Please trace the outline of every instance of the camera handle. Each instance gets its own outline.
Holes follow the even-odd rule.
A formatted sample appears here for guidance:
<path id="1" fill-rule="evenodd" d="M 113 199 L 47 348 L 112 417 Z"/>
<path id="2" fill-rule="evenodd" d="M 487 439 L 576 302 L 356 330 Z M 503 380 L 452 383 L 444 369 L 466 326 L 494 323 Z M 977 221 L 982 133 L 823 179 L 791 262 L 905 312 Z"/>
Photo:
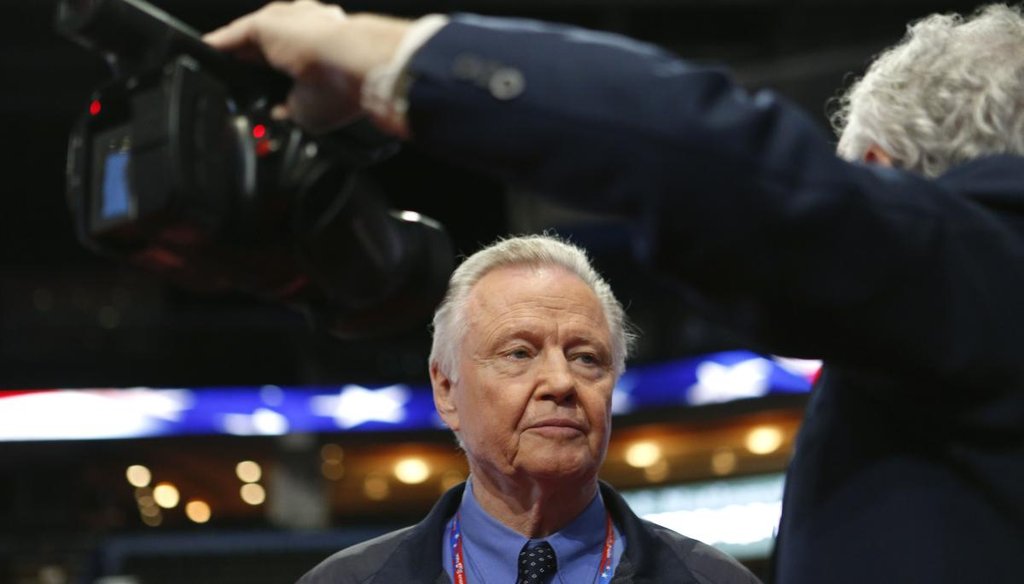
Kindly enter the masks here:
<path id="1" fill-rule="evenodd" d="M 60 0 L 57 7 L 55 25 L 58 33 L 90 50 L 102 54 L 116 76 L 123 76 L 157 66 L 170 55 L 184 54 L 193 58 L 206 70 L 214 74 L 226 84 L 242 110 L 262 109 L 284 100 L 292 85 L 291 78 L 270 68 L 244 62 L 215 50 L 203 41 L 199 32 L 158 8 L 139 0 Z"/>

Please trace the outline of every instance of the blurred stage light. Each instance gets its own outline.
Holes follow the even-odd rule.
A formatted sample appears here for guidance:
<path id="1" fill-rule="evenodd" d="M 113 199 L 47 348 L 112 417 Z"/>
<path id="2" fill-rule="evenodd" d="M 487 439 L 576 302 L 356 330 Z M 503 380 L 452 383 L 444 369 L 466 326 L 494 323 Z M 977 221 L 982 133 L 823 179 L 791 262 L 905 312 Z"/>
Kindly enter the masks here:
<path id="1" fill-rule="evenodd" d="M 140 514 L 145 517 L 155 517 L 161 514 L 160 508 L 154 504 L 148 505 L 144 505 L 140 504 L 139 509 Z"/>
<path id="2" fill-rule="evenodd" d="M 430 469 L 426 462 L 422 459 L 417 457 L 409 457 L 401 460 L 397 462 L 394 468 L 394 473 L 397 479 L 402 482 L 408 484 L 419 484 L 427 480 L 430 474 Z"/>
<path id="3" fill-rule="evenodd" d="M 364 493 L 366 497 L 372 500 L 378 501 L 386 499 L 390 496 L 390 486 L 386 478 L 380 475 L 372 474 L 367 476 L 364 482 Z"/>
<path id="4" fill-rule="evenodd" d="M 261 485 L 254 483 L 247 483 L 241 487 L 240 492 L 241 499 L 246 503 L 250 505 L 257 506 L 263 504 L 266 499 L 266 491 Z"/>
<path id="5" fill-rule="evenodd" d="M 166 509 L 171 509 L 178 505 L 180 498 L 179 491 L 172 483 L 158 483 L 153 490 L 153 498 L 157 505 Z"/>
<path id="6" fill-rule="evenodd" d="M 339 393 L 333 396 L 325 395 L 312 397 L 311 406 L 314 415 L 333 417 L 337 427 L 343 430 L 354 428 L 368 422 L 382 422 L 392 424 L 401 424 L 407 417 L 406 405 L 412 399 L 413 391 L 403 383 L 375 389 L 366 388 L 355 384 L 349 384 L 342 387 Z"/>
<path id="7" fill-rule="evenodd" d="M 344 456 L 344 451 L 340 445 L 332 443 L 328 443 L 323 445 L 320 450 L 322 459 L 325 461 L 335 460 L 339 462 L 343 460 Z"/>
<path id="8" fill-rule="evenodd" d="M 731 448 L 718 448 L 712 455 L 710 460 L 712 472 L 716 475 L 720 476 L 730 474 L 736 470 L 738 459 L 736 454 Z"/>
<path id="9" fill-rule="evenodd" d="M 135 488 L 135 497 L 137 502 L 140 507 L 155 506 L 155 501 L 153 497 L 153 490 L 148 487 Z"/>
<path id="10" fill-rule="evenodd" d="M 783 435 L 781 430 L 774 426 L 758 426 L 750 431 L 747 435 L 745 443 L 748 450 L 753 453 L 759 455 L 767 455 L 779 449 L 783 442 Z"/>
<path id="11" fill-rule="evenodd" d="M 186 516 L 195 523 L 203 524 L 208 522 L 211 517 L 211 509 L 209 505 L 203 501 L 199 500 L 190 500 L 185 507 Z"/>
<path id="12" fill-rule="evenodd" d="M 321 472 L 323 476 L 329 480 L 336 481 L 342 479 L 345 473 L 344 466 L 339 460 L 325 460 L 321 465 Z"/>
<path id="13" fill-rule="evenodd" d="M 262 475 L 262 470 L 259 464 L 251 460 L 247 460 L 238 463 L 236 466 L 236 474 L 239 479 L 246 483 L 254 483 L 259 481 Z"/>
<path id="14" fill-rule="evenodd" d="M 147 487 L 150 483 L 152 479 L 151 471 L 146 467 L 141 465 L 130 465 L 126 471 L 126 478 L 131 485 L 135 487 Z"/>
<path id="15" fill-rule="evenodd" d="M 625 461 L 631 466 L 638 468 L 645 468 L 653 465 L 659 461 L 662 457 L 662 452 L 660 446 L 654 442 L 648 441 L 643 441 L 632 444 L 625 453 Z"/>

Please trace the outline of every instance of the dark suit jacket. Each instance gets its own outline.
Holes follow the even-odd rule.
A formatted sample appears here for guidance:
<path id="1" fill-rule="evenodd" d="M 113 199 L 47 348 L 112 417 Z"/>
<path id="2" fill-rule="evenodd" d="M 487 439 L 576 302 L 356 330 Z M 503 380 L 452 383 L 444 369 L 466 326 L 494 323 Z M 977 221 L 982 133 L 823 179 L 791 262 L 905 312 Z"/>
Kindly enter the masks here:
<path id="1" fill-rule="evenodd" d="M 424 520 L 417 525 L 393 532 L 334 554 L 304 576 L 297 584 L 448 584 L 450 580 L 441 564 L 441 548 L 447 522 L 459 507 L 465 486 L 464 482 L 448 491 L 439 501 Z M 612 584 L 757 584 L 758 580 L 735 560 L 709 546 L 637 517 L 615 490 L 602 482 L 600 486 L 603 499 L 615 523 L 625 538 L 626 548 L 613 577 Z"/>
<path id="2" fill-rule="evenodd" d="M 825 359 L 825 371 L 810 404 L 787 481 L 775 575 L 781 583 L 1020 582 L 1019 561 L 1024 555 L 1024 159 L 1004 155 L 971 161 L 932 181 L 911 173 L 843 162 L 815 123 L 774 94 L 743 92 L 724 71 L 690 64 L 656 48 L 619 37 L 534 22 L 463 16 L 439 32 L 411 61 L 410 118 L 413 140 L 434 152 L 520 182 L 559 201 L 632 218 L 638 228 L 637 258 L 677 281 L 681 297 L 748 335 L 756 350 Z"/>

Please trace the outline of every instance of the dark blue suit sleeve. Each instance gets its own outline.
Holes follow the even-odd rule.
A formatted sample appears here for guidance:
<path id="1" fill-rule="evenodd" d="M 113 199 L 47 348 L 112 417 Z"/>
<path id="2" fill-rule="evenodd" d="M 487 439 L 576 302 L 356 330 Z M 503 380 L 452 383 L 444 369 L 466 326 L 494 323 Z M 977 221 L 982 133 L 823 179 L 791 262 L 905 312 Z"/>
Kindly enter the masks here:
<path id="1" fill-rule="evenodd" d="M 410 121 L 414 140 L 432 150 L 524 184 L 561 202 L 632 218 L 645 236 L 637 247 L 640 258 L 667 274 L 770 352 L 830 359 L 834 363 L 920 373 L 942 381 L 981 376 L 995 383 L 1020 378 L 1019 352 L 1024 328 L 1024 165 L 1015 157 L 982 160 L 934 181 L 901 171 L 848 163 L 834 156 L 831 140 L 805 114 L 770 92 L 750 93 L 737 86 L 723 70 L 691 64 L 657 48 L 613 35 L 528 21 L 458 16 L 423 48 L 411 61 Z"/>

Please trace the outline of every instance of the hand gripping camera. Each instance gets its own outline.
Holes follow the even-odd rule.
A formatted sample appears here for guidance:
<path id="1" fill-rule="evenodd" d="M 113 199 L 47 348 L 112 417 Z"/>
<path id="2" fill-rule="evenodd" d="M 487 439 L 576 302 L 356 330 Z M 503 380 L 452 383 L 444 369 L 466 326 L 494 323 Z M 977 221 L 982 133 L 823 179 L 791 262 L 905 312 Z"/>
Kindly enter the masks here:
<path id="1" fill-rule="evenodd" d="M 114 79 L 96 90 L 70 137 L 67 170 L 67 195 L 79 238 L 89 248 L 158 274 L 183 287 L 201 291 L 239 290 L 304 310 L 316 324 L 345 339 L 392 334 L 425 321 L 443 295 L 453 264 L 453 250 L 442 226 L 413 212 L 396 212 L 358 171 L 393 154 L 398 146 L 363 119 L 326 136 L 310 136 L 292 123 L 270 119 L 269 108 L 285 97 L 291 80 L 278 73 L 231 59 L 207 46 L 194 30 L 141 0 L 60 0 L 55 23 L 60 33 L 105 58 L 114 71 Z"/>

